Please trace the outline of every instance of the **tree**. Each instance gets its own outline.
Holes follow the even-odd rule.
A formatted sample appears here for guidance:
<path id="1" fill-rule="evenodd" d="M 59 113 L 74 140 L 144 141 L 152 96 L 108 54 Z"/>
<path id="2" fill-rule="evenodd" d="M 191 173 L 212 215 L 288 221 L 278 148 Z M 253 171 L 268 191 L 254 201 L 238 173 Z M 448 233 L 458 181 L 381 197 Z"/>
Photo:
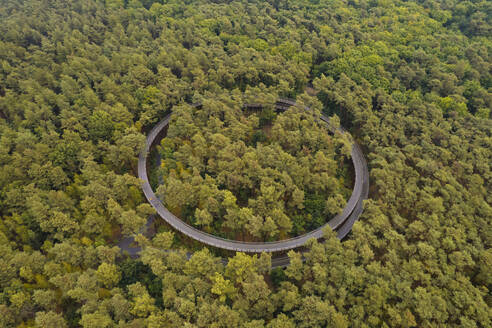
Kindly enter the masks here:
<path id="1" fill-rule="evenodd" d="M 147 317 L 151 313 L 153 313 L 156 309 L 154 303 L 154 299 L 149 295 L 147 290 L 138 282 L 127 287 L 129 291 L 133 298 L 133 306 L 130 312 L 134 315 L 138 317 Z"/>
<path id="2" fill-rule="evenodd" d="M 114 324 L 110 317 L 106 314 L 95 312 L 93 313 L 83 314 L 81 318 L 80 323 L 83 328 L 94 328 L 99 327 L 103 328 L 110 327 Z"/>
<path id="3" fill-rule="evenodd" d="M 79 225 L 74 221 L 65 213 L 56 211 L 47 220 L 43 220 L 40 224 L 41 229 L 46 232 L 54 233 L 54 238 L 61 240 L 65 234 L 71 234 L 75 232 L 79 229 Z"/>
<path id="4" fill-rule="evenodd" d="M 256 257 L 252 257 L 238 251 L 234 257 L 229 260 L 226 266 L 225 271 L 225 276 L 230 279 L 235 283 L 241 283 L 245 281 L 254 275 L 256 270 L 255 265 L 256 261 Z"/>
<path id="5" fill-rule="evenodd" d="M 296 326 L 292 319 L 291 319 L 286 315 L 282 313 L 272 320 L 270 322 L 267 326 L 269 328 L 279 328 L 283 327 L 288 328 L 292 328 L 296 327 Z"/>
<path id="6" fill-rule="evenodd" d="M 137 213 L 133 210 L 129 210 L 121 213 L 121 217 L 119 217 L 119 221 L 122 226 L 122 231 L 124 235 L 137 234 L 146 223 L 147 221 L 146 219 L 136 214 Z"/>
<path id="7" fill-rule="evenodd" d="M 108 288 L 110 288 L 118 283 L 121 277 L 121 275 L 119 271 L 117 266 L 113 264 L 103 263 L 98 267 L 98 268 L 96 273 L 99 281 L 105 286 Z"/>
<path id="8" fill-rule="evenodd" d="M 163 232 L 155 235 L 152 241 L 153 244 L 156 248 L 161 249 L 166 249 L 164 250 L 170 249 L 173 243 L 174 239 L 174 233 L 170 232 Z"/>
<path id="9" fill-rule="evenodd" d="M 51 311 L 49 312 L 40 312 L 36 313 L 36 315 L 35 322 L 37 327 L 50 328 L 61 328 L 68 327 L 66 322 L 61 315 Z"/>
<path id="10" fill-rule="evenodd" d="M 211 291 L 214 294 L 218 295 L 221 302 L 225 302 L 228 297 L 230 298 L 231 296 L 236 294 L 236 289 L 235 289 L 233 284 L 230 280 L 224 279 L 224 277 L 220 274 L 216 272 L 214 276 L 210 279 L 213 281 L 213 285 Z"/>
<path id="11" fill-rule="evenodd" d="M 89 119 L 88 126 L 88 132 L 91 139 L 95 142 L 102 140 L 110 140 L 112 136 L 114 128 L 113 123 L 109 114 L 105 111 L 97 110 L 99 111 L 94 111 L 92 115 Z"/>
<path id="12" fill-rule="evenodd" d="M 198 207 L 195 211 L 196 223 L 199 225 L 204 226 L 208 226 L 213 222 L 213 218 L 211 214 L 205 209 L 201 210 Z"/>
<path id="13" fill-rule="evenodd" d="M 287 276 L 287 277 L 292 278 L 296 280 L 301 280 L 302 278 L 302 261 L 301 254 L 298 253 L 293 251 L 289 251 L 288 255 L 290 260 L 290 264 L 288 268 L 287 268 L 285 272 Z"/>

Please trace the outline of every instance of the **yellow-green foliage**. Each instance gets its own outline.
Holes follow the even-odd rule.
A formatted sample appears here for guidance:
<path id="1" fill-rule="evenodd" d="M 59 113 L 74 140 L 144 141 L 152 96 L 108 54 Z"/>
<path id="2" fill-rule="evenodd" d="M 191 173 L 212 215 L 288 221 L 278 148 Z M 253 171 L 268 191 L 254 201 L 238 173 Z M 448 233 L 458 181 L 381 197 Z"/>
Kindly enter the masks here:
<path id="1" fill-rule="evenodd" d="M 361 327 L 491 327 L 492 281 L 491 221 L 492 102 L 490 1 L 340 0 L 128 0 L 26 0 L 0 2 L 0 327 L 150 327 L 264 327 L 268 328 Z M 290 251 L 291 266 L 270 271 L 270 257 L 238 254 L 225 264 L 206 249 L 190 254 L 183 246 L 192 244 L 180 234 L 168 234 L 169 227 L 157 225 L 157 237 L 139 235 L 135 239 L 144 248 L 137 259 L 124 258 L 117 246 L 123 235 L 138 235 L 152 213 L 136 179 L 138 156 L 149 129 L 172 110 L 177 114 L 171 126 L 188 137 L 174 163 L 168 157 L 177 144 L 164 143 L 161 152 L 165 162 L 160 174 L 174 178 L 176 196 L 183 205 L 194 194 L 199 213 L 182 206 L 183 215 L 197 215 L 203 224 L 211 223 L 211 214 L 235 203 L 242 208 L 230 213 L 231 222 L 256 222 L 257 213 L 218 186 L 242 175 L 207 177 L 198 173 L 211 163 L 197 161 L 205 149 L 224 157 L 220 171 L 250 172 L 236 184 L 248 185 L 260 170 L 253 166 L 255 157 L 280 154 L 276 147 L 269 150 L 247 120 L 238 117 L 232 125 L 224 126 L 225 118 L 202 116 L 203 125 L 216 128 L 216 135 L 205 135 L 195 126 L 191 108 L 185 103 L 204 102 L 203 116 L 209 110 L 238 113 L 243 102 L 273 104 L 278 97 L 289 97 L 337 119 L 362 147 L 369 164 L 370 192 L 363 214 L 343 243 L 328 229 L 325 241 L 308 243 L 305 254 Z M 289 217 L 293 231 L 300 231 L 327 201 L 334 210 L 342 206 L 339 197 L 317 197 L 290 183 L 280 168 L 288 155 L 276 162 L 277 177 L 294 189 L 286 204 L 300 215 Z M 277 196 L 274 184 L 258 183 L 264 208 L 261 226 L 274 233 L 286 213 L 267 204 Z M 233 137 L 256 140 L 263 150 L 237 156 L 233 147 L 223 151 Z M 348 183 L 351 175 L 338 160 L 329 169 Z M 298 168 L 301 178 L 307 167 L 324 171 L 322 156 Z M 285 132 L 294 141 L 297 129 L 267 129 L 265 135 Z M 332 143 L 335 151 L 347 154 L 348 139 Z M 256 122 L 267 123 L 274 112 L 265 112 Z M 200 168 L 197 175 L 189 164 Z"/>

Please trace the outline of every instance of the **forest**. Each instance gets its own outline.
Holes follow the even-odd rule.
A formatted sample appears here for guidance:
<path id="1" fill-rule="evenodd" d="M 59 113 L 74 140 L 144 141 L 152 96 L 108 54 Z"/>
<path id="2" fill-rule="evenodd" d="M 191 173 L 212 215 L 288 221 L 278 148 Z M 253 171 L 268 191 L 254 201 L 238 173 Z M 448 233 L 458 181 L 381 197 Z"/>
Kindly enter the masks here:
<path id="1" fill-rule="evenodd" d="M 492 59 L 492 2 L 484 0 L 91 0 L 0 0 L 0 327 L 87 328 L 187 327 L 243 328 L 344 327 L 492 327 Z M 362 215 L 344 241 L 328 228 L 323 240 L 310 240 L 302 250 L 289 250 L 290 266 L 271 270 L 272 254 L 231 254 L 226 264 L 214 250 L 182 236 L 157 218 L 151 222 L 153 233 L 144 232 L 155 212 L 143 195 L 137 173 L 138 157 L 150 129 L 169 113 L 193 132 L 193 124 L 214 132 L 213 122 L 194 121 L 192 103 L 203 102 L 205 110 L 228 112 L 227 120 L 242 122 L 229 134 L 243 139 L 244 148 L 266 148 L 257 155 L 294 156 L 292 163 L 308 155 L 315 161 L 317 154 L 299 154 L 284 143 L 285 149 L 269 149 L 302 129 L 311 137 L 329 141 L 318 156 L 323 167 L 307 165 L 307 171 L 329 179 L 334 190 L 304 190 L 304 198 L 286 194 L 274 215 L 267 214 L 276 225 L 284 218 L 279 209 L 297 206 L 298 217 L 289 219 L 282 229 L 250 229 L 252 237 L 278 240 L 313 228 L 311 208 L 323 205 L 323 216 L 335 213 L 351 188 L 350 165 L 344 164 L 346 143 L 335 136 L 326 136 L 304 115 L 305 124 L 289 130 L 289 121 L 302 115 L 294 110 L 278 116 L 266 111 L 254 117 L 240 117 L 239 96 L 269 104 L 279 97 L 291 98 L 340 122 L 362 148 L 368 163 L 371 185 Z M 205 171 L 222 186 L 230 177 L 250 184 L 248 172 L 227 172 L 235 166 L 213 167 L 190 157 L 190 143 L 179 136 L 186 130 L 171 123 L 168 136 L 153 153 L 162 157 L 162 164 L 154 168 L 154 180 L 165 179 L 159 190 L 166 190 L 166 184 L 182 184 L 194 177 L 180 174 L 196 165 L 196 179 L 205 179 Z M 224 233 L 227 211 L 224 206 L 216 217 L 199 208 L 188 212 L 189 219 L 218 222 L 215 233 Z M 246 192 L 230 191 L 243 208 L 262 191 L 260 179 Z M 231 140 L 229 152 L 213 152 L 212 140 L 201 149 L 232 163 L 238 158 Z M 120 246 L 130 236 L 142 250 L 135 257 Z M 241 215 L 257 215 L 254 200 Z M 239 135 L 247 125 L 258 133 Z M 245 238 L 231 227 L 228 237 Z M 256 171 L 272 181 L 271 173 Z"/>

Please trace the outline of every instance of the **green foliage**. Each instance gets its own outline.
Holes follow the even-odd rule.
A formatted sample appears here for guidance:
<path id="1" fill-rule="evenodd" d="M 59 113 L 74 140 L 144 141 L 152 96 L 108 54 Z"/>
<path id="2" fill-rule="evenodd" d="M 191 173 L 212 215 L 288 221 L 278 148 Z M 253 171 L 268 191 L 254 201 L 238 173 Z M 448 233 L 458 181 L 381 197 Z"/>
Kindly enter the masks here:
<path id="1" fill-rule="evenodd" d="M 0 327 L 285 327 L 492 327 L 491 299 L 491 121 L 492 98 L 490 1 L 286 0 L 251 1 L 113 0 L 1 1 L 0 21 Z M 344 204 L 338 197 L 322 197 L 321 186 L 336 187 L 325 192 L 347 195 L 335 186 L 349 184 L 351 171 L 338 170 L 344 164 L 312 153 L 311 161 L 298 166 L 291 184 L 283 172 L 289 157 L 279 158 L 280 149 L 265 147 L 277 132 L 283 148 L 295 151 L 301 128 L 267 110 L 252 122 L 232 119 L 244 102 L 273 103 L 278 96 L 292 97 L 337 118 L 362 147 L 369 164 L 371 187 L 362 217 L 342 244 L 328 228 L 324 242 L 309 242 L 304 253 L 289 252 L 291 266 L 268 273 L 268 256 L 235 255 L 226 266 L 207 249 L 188 255 L 183 236 L 161 233 L 150 241 L 141 235 L 137 238 L 143 249 L 139 259 L 124 259 L 115 245 L 123 233 L 139 233 L 150 212 L 136 177 L 137 158 L 149 129 L 171 110 L 175 111 L 175 135 L 186 139 L 183 145 L 163 142 L 161 176 L 172 176 L 175 201 L 189 202 L 180 210 L 210 232 L 222 228 L 209 218 L 221 216 L 228 225 L 226 234 L 245 222 L 265 236 L 288 230 L 294 235 L 309 230 L 319 218 L 334 215 Z M 199 118 L 222 133 L 203 134 L 193 124 L 192 110 L 182 103 L 206 102 Z M 220 152 L 223 176 L 208 177 L 189 169 L 190 163 L 202 169 Z M 257 156 L 274 159 L 277 172 L 269 171 L 269 183 L 258 183 Z M 235 136 L 263 150 L 250 154 L 240 152 L 246 147 L 226 148 Z M 319 174 L 310 191 L 297 184 L 307 168 Z M 333 144 L 334 152 L 348 153 L 348 139 L 338 136 Z M 276 205 L 285 194 L 290 223 Z M 224 193 L 225 184 L 241 186 L 236 193 Z M 260 195 L 253 212 L 246 200 Z M 303 140 L 317 144 L 306 127 Z M 283 121 L 278 132 L 269 127 Z M 337 176 L 344 179 L 336 183 L 328 178 Z M 258 188 L 250 191 L 246 186 L 257 183 Z"/>

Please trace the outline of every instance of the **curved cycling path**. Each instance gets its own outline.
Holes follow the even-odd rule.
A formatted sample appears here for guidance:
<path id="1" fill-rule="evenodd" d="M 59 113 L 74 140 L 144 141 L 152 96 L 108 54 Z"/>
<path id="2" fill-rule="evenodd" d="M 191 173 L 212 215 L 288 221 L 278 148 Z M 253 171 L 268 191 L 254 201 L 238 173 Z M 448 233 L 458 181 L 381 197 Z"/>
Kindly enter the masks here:
<path id="1" fill-rule="evenodd" d="M 334 217 L 324 225 L 312 231 L 297 237 L 273 242 L 245 242 L 225 239 L 206 233 L 187 224 L 170 212 L 156 196 L 150 185 L 147 173 L 147 158 L 151 148 L 157 138 L 170 122 L 171 114 L 169 114 L 152 129 L 147 137 L 145 146 L 139 156 L 138 169 L 138 175 L 142 182 L 142 189 L 148 201 L 154 208 L 159 216 L 175 229 L 191 238 L 211 246 L 227 250 L 254 253 L 284 251 L 303 246 L 310 238 L 319 239 L 323 237 L 323 230 L 327 226 L 336 231 L 338 238 L 342 239 L 346 236 L 362 212 L 363 208 L 363 200 L 368 197 L 369 183 L 369 175 L 366 161 L 359 145 L 354 142 L 352 146 L 351 156 L 355 172 L 355 181 L 352 194 L 342 212 Z M 277 110 L 282 111 L 297 105 L 293 100 L 285 99 L 279 99 L 275 106 Z M 341 128 L 333 128 L 329 123 L 329 118 L 322 114 L 320 119 L 327 123 L 327 127 L 333 132 L 347 133 Z M 288 259 L 278 257 L 278 265 L 272 260 L 272 266 L 284 266 L 288 264 Z M 244 108 L 261 108 L 262 104 L 246 104 Z M 191 106 L 200 107 L 200 103 Z"/>

